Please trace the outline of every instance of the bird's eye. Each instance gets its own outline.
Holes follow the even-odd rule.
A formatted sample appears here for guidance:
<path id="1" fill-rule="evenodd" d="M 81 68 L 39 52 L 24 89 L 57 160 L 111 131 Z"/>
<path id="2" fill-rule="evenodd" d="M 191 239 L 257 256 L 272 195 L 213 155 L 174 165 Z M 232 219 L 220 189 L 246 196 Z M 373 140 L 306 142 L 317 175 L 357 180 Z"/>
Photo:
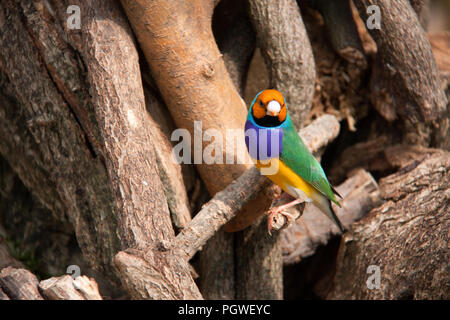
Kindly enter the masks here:
<path id="1" fill-rule="evenodd" d="M 262 101 L 260 99 L 259 103 L 262 108 L 264 105 Z"/>

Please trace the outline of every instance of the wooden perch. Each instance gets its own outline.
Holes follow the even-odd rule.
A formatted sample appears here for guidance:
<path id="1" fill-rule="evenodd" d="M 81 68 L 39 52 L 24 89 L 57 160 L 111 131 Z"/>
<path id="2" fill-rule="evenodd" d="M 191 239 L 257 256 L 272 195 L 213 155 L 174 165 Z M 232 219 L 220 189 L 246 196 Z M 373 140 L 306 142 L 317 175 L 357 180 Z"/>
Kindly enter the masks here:
<path id="1" fill-rule="evenodd" d="M 25 269 L 18 269 L 11 267 L 5 267 L 0 272 L 0 288 L 10 299 L 15 300 L 43 300 L 43 299 L 38 290 L 38 285 L 39 283 L 35 275 L 34 275 L 29 271 Z"/>
<path id="2" fill-rule="evenodd" d="M 299 262 L 300 260 L 313 254 L 319 245 L 324 245 L 334 236 L 340 234 L 340 232 L 335 225 L 314 206 L 307 204 L 302 216 L 293 225 L 282 231 L 281 235 L 283 252 L 283 260 L 285 264 L 291 264 Z M 347 180 L 336 188 L 343 197 L 341 209 L 333 205 L 334 210 L 344 226 L 348 227 L 354 222 L 359 220 L 363 217 L 373 208 L 379 205 L 381 201 L 380 191 L 376 182 L 370 174 L 363 170 L 358 170 Z"/>
<path id="3" fill-rule="evenodd" d="M 342 241 L 337 260 L 337 268 L 331 291 L 325 297 L 329 299 L 449 299 L 448 282 L 448 231 L 450 227 L 448 217 L 450 198 L 450 153 L 439 149 L 432 153 L 423 153 L 405 165 L 397 172 L 380 180 L 381 195 L 387 202 L 372 211 L 364 218 L 353 225 L 352 232 L 346 233 Z M 374 271 L 367 270 L 370 265 L 379 267 L 380 274 L 379 288 L 374 278 Z"/>
<path id="4" fill-rule="evenodd" d="M 190 259 L 223 224 L 230 220 L 243 205 L 255 197 L 257 193 L 270 184 L 268 179 L 260 174 L 256 168 L 252 167 L 225 189 L 214 196 L 192 220 L 190 224 L 176 237 L 172 247 L 176 250 L 181 251 L 187 259 Z M 336 137 L 339 131 L 339 123 L 334 116 L 329 115 L 325 115 L 318 119 L 311 125 L 300 130 L 300 135 L 305 137 L 304 141 L 307 146 L 319 148 L 325 145 L 335 137 Z M 314 136 L 314 140 L 305 140 L 309 137 L 313 137 L 309 130 L 320 132 L 321 136 Z M 319 126 L 323 129 L 318 130 Z"/>
<path id="5" fill-rule="evenodd" d="M 98 286 L 94 279 L 84 276 L 80 276 L 74 279 L 69 275 L 65 275 L 60 277 L 54 277 L 44 280 L 39 283 L 39 287 L 40 291 L 45 298 L 49 300 L 103 300 L 98 290 Z"/>
<path id="6" fill-rule="evenodd" d="M 420 144 L 424 146 L 444 146 L 448 141 L 449 120 L 446 108 L 447 100 L 441 87 L 441 83 L 429 41 L 419 22 L 416 14 L 407 0 L 390 1 L 372 0 L 355 0 L 354 2 L 363 20 L 367 21 L 369 17 L 367 10 L 368 5 L 376 5 L 380 10 L 381 29 L 373 29 L 369 30 L 378 47 L 376 65 L 373 69 L 371 84 L 371 101 L 375 108 L 389 121 L 400 119 L 403 126 L 403 141 L 412 144 Z"/>
<path id="7" fill-rule="evenodd" d="M 267 0 L 249 0 L 249 14 L 257 36 L 257 42 L 269 71 L 270 86 L 282 92 L 286 100 L 292 120 L 298 128 L 302 127 L 312 105 L 315 83 L 315 64 L 309 39 L 306 32 L 297 2 L 293 0 L 283 0 L 279 1 Z"/>
<path id="8" fill-rule="evenodd" d="M 202 209 L 193 219 L 189 225 L 184 229 L 180 233 L 175 239 L 173 246 L 176 250 L 180 250 L 188 260 L 195 254 L 218 229 L 232 218 L 246 203 L 254 198 L 269 182 L 265 177 L 261 176 L 258 170 L 254 166 L 248 170 L 225 189 L 217 193 Z"/>

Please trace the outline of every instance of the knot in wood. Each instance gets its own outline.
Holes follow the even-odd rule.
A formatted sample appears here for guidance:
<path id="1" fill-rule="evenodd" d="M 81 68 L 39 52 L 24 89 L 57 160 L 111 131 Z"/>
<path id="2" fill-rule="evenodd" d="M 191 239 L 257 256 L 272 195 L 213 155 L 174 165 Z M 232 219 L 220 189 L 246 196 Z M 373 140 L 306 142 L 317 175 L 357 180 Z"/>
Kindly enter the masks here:
<path id="1" fill-rule="evenodd" d="M 203 67 L 203 69 L 202 73 L 205 78 L 209 78 L 208 79 L 213 77 L 214 73 L 215 72 L 213 67 L 210 63 L 206 63 Z"/>

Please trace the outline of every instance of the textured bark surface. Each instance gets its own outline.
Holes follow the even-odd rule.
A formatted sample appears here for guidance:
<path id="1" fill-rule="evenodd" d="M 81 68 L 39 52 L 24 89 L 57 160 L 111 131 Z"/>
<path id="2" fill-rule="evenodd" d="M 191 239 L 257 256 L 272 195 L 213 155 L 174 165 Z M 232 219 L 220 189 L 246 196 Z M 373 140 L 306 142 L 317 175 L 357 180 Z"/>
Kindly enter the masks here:
<path id="1" fill-rule="evenodd" d="M 213 1 L 199 0 L 188 2 L 175 2 L 155 1 L 151 2 L 143 1 L 122 1 L 123 6 L 133 27 L 162 96 L 177 126 L 188 129 L 194 138 L 194 122 L 202 120 L 202 130 L 213 128 L 219 130 L 225 138 L 227 129 L 242 129 L 246 118 L 246 108 L 230 78 L 212 33 L 211 25 L 213 10 Z M 240 176 L 249 165 L 237 165 L 229 166 L 218 164 L 209 165 L 199 164 L 197 168 L 212 195 L 221 190 L 234 180 Z M 203 150 L 199 145 L 192 155 Z M 225 144 L 222 153 L 226 155 Z"/>
<path id="2" fill-rule="evenodd" d="M 381 206 L 371 211 L 369 215 L 353 225 L 353 232 L 346 234 L 342 240 L 337 261 L 337 268 L 333 287 L 326 297 L 332 299 L 449 299 L 448 262 L 448 246 L 450 183 L 450 154 L 442 150 L 435 153 L 422 154 L 404 166 L 396 173 L 380 180 L 381 193 L 386 202 Z M 366 282 L 371 274 L 366 269 L 371 265 L 377 265 L 381 269 L 380 288 L 371 290 L 367 286 Z"/>
<path id="3" fill-rule="evenodd" d="M 335 224 L 316 207 L 307 203 L 301 217 L 291 226 L 281 232 L 281 244 L 283 252 L 283 260 L 284 264 L 294 264 L 315 253 L 316 249 L 321 245 L 325 245 L 334 237 L 341 234 Z M 358 170 L 348 179 L 342 184 L 335 188 L 344 199 L 340 201 L 343 207 L 339 208 L 333 204 L 333 208 L 337 216 L 346 228 L 351 231 L 351 225 L 365 216 L 373 208 L 378 206 L 381 202 L 380 190 L 376 182 L 370 174 L 363 170 Z"/>
<path id="4" fill-rule="evenodd" d="M 277 1 L 267 0 L 261 1 L 249 0 L 249 15 L 257 35 L 258 46 L 268 68 L 270 80 L 270 87 L 282 91 L 288 107 L 290 115 L 295 125 L 300 129 L 304 124 L 312 104 L 315 82 L 315 64 L 310 43 L 300 14 L 300 10 L 295 0 L 287 0 Z"/>
<path id="5" fill-rule="evenodd" d="M 403 140 L 408 143 L 448 148 L 449 117 L 446 109 L 447 99 L 442 89 L 438 72 L 430 44 L 416 14 L 407 0 L 391 1 L 367 0 L 355 0 L 354 2 L 363 20 L 368 21 L 367 6 L 376 5 L 380 8 L 381 16 L 381 28 L 369 30 L 378 47 L 376 64 L 373 69 L 371 85 L 371 101 L 375 108 L 389 121 L 400 119 L 403 129 Z"/>
<path id="6" fill-rule="evenodd" d="M 75 279 L 68 275 L 58 277 L 54 277 L 44 280 L 39 283 L 39 290 L 46 300 L 103 300 L 98 290 L 98 286 L 94 279 L 90 279 L 85 276 L 80 276 Z"/>
<path id="7" fill-rule="evenodd" d="M 78 117 L 74 113 L 63 93 L 66 89 L 59 89 L 58 84 L 63 88 L 76 88 L 80 84 L 74 81 L 81 71 L 75 52 L 69 51 L 64 55 L 67 45 L 55 46 L 49 44 L 61 42 L 61 36 L 46 24 L 48 12 L 37 3 L 33 4 L 25 1 L 22 5 L 8 1 L 2 3 L 1 21 L 8 24 L 0 38 L 2 43 L 1 64 L 2 80 L 1 136 L 0 149 L 2 154 L 26 186 L 60 222 L 70 221 L 78 235 L 79 244 L 90 261 L 109 272 L 110 259 L 119 244 L 116 238 L 111 238 L 117 225 L 117 221 L 112 204 L 112 198 L 104 165 L 90 143 Z M 66 78 L 56 78 L 52 70 L 63 72 Z M 52 63 L 63 63 L 66 67 L 52 67 Z M 79 73 L 73 74 L 74 69 Z"/>
<path id="8" fill-rule="evenodd" d="M 25 269 L 18 269 L 11 267 L 5 267 L 0 272 L 0 288 L 10 299 L 15 300 L 43 300 L 43 299 L 38 290 L 39 283 L 36 277 L 29 271 Z"/>
<path id="9" fill-rule="evenodd" d="M 234 296 L 240 299 L 254 299 L 259 296 L 263 296 L 267 299 L 282 299 L 282 264 L 281 247 L 278 240 L 278 235 L 267 237 L 267 219 L 261 219 L 258 223 L 238 234 L 235 240 L 235 251 L 233 260 L 235 267 L 234 271 L 225 270 L 214 264 L 213 270 L 218 270 L 218 276 L 224 276 L 226 286 L 222 288 L 213 282 L 210 287 L 207 279 L 203 279 L 203 285 L 208 287 L 207 296 L 221 299 Z M 272 186 L 264 188 L 270 182 L 253 167 L 223 191 L 218 193 L 195 217 L 190 225 L 178 235 L 174 247 L 182 250 L 188 258 L 192 257 L 196 251 L 208 240 L 221 225 L 233 217 L 242 205 L 254 196 L 256 192 L 264 190 L 259 194 L 272 202 L 275 196 L 281 193 L 279 188 Z M 339 124 L 335 117 L 330 115 L 325 115 L 299 131 L 299 132 L 308 148 L 313 152 L 318 151 L 335 138 L 339 132 Z M 231 240 L 220 234 L 213 241 L 228 241 L 216 246 L 231 251 L 229 247 Z M 233 221 L 225 226 L 233 225 Z"/>
<path id="10" fill-rule="evenodd" d="M 244 97 L 248 68 L 256 46 L 256 37 L 249 18 L 247 14 L 248 5 L 246 1 L 234 0 L 221 0 L 214 11 L 212 26 L 215 38 L 220 51 L 223 55 L 223 60 L 227 70 L 241 97 Z"/>
<path id="11" fill-rule="evenodd" d="M 0 150 L 27 187 L 61 220 L 67 219 L 74 227 L 78 242 L 87 260 L 117 281 L 112 264 L 113 257 L 120 249 L 158 246 L 156 242 L 175 237 L 164 192 L 158 173 L 152 141 L 151 121 L 146 110 L 137 53 L 130 28 L 117 3 L 110 1 L 93 3 L 84 1 L 77 2 L 84 14 L 80 30 L 68 31 L 65 21 L 68 3 L 58 2 L 49 3 L 24 1 L 20 4 L 8 1 L 2 4 L 2 23 L 7 23 L 8 27 L 1 37 L 2 106 L 1 110 L 2 136 L 7 138 L 0 143 Z M 193 285 L 187 263 L 177 268 L 177 272 L 188 277 Z M 59 22 L 61 27 L 55 27 L 55 22 Z"/>
<path id="12" fill-rule="evenodd" d="M 332 47 L 341 57 L 350 62 L 358 65 L 363 68 L 367 67 L 367 63 L 361 41 L 358 32 L 355 21 L 353 18 L 352 11 L 349 0 L 339 0 L 335 1 L 319 0 L 308 0 L 307 3 L 313 8 L 318 10 L 321 14 L 323 18 Z"/>
<path id="13" fill-rule="evenodd" d="M 448 34 L 425 34 L 428 0 L 354 0 L 360 13 L 347 0 L 271 1 L 208 0 L 178 1 L 5 0 L 0 2 L 0 252 L 0 299 L 163 299 L 402 298 L 449 298 L 448 269 L 449 153 L 429 146 L 449 149 L 449 105 L 443 92 L 449 96 Z M 269 86 L 276 87 L 285 95 L 292 115 L 306 144 L 317 158 L 322 157 L 325 170 L 344 198 L 337 213 L 347 226 L 362 217 L 344 236 L 342 243 L 334 225 L 310 205 L 292 227 L 267 235 L 267 219 L 262 216 L 271 205 L 279 204 L 281 191 L 248 164 L 205 164 L 203 154 L 211 151 L 225 162 L 231 150 L 213 134 L 210 142 L 204 131 L 215 128 L 225 139 L 228 129 L 235 129 L 241 146 L 246 109 L 241 96 L 251 101 L 256 93 Z M 188 129 L 194 165 L 173 163 L 171 134 L 177 127 Z M 381 7 L 381 29 L 370 30 L 376 46 L 365 27 L 370 3 Z M 381 267 L 381 289 L 367 289 L 368 265 Z M 69 4 L 80 7 L 81 28 L 70 28 Z M 85 276 L 73 280 L 66 274 L 68 265 L 77 265 Z M 261 54 L 249 78 L 246 74 L 257 44 Z M 286 226 L 281 215 L 275 219 L 276 231 Z M 299 217 L 305 205 L 292 208 Z M 195 121 L 202 121 L 202 130 L 194 130 Z"/>

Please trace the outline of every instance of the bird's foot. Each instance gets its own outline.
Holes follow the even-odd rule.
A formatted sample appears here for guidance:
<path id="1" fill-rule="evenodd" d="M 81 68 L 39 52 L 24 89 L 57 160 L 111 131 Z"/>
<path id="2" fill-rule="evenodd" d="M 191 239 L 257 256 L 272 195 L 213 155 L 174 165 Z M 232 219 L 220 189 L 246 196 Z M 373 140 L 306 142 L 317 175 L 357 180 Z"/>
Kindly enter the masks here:
<path id="1" fill-rule="evenodd" d="M 268 215 L 268 232 L 270 236 L 274 225 L 274 220 L 281 215 L 285 217 L 286 217 L 288 223 L 286 224 L 289 225 L 296 220 L 295 219 L 294 216 L 287 212 L 283 206 L 279 207 L 275 207 L 269 210 Z M 285 223 L 283 223 L 279 226 L 285 225 Z"/>

